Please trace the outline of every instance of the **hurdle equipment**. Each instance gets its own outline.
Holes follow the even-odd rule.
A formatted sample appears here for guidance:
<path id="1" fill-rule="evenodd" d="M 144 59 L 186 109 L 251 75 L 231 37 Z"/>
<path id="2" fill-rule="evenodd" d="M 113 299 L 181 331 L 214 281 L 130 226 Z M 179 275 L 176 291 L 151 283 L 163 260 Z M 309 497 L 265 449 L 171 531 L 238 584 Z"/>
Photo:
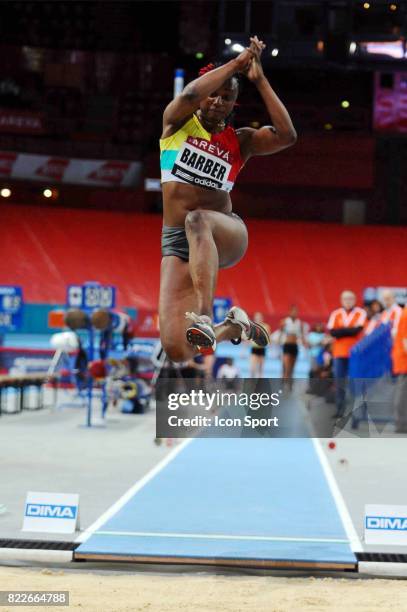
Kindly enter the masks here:
<path id="1" fill-rule="evenodd" d="M 81 285 L 68 285 L 66 305 L 69 310 L 65 313 L 64 322 L 72 331 L 85 330 L 86 334 L 82 333 L 78 342 L 78 356 L 77 361 L 80 365 L 84 389 L 78 385 L 80 392 L 86 392 L 87 414 L 86 427 L 92 427 L 92 404 L 94 396 L 94 388 L 95 382 L 102 392 L 102 420 L 103 422 L 107 411 L 108 399 L 106 388 L 106 379 L 108 375 L 107 359 L 115 344 L 114 335 L 121 334 L 121 351 L 126 350 L 129 341 L 132 336 L 132 322 L 130 316 L 126 313 L 114 310 L 116 305 L 116 288 L 112 286 L 105 286 L 95 281 L 88 281 Z M 51 318 L 53 324 L 61 323 L 61 318 L 56 316 Z M 96 337 L 100 338 L 97 346 Z"/>
<path id="2" fill-rule="evenodd" d="M 65 323 L 69 328 L 73 330 L 84 329 L 88 329 L 90 326 L 90 320 L 88 314 L 84 311 L 80 309 L 71 309 L 66 312 L 65 318 Z"/>
<path id="3" fill-rule="evenodd" d="M 107 369 L 106 364 L 104 360 L 99 359 L 91 361 L 88 365 L 88 371 L 91 377 L 97 381 L 101 381 L 105 379 L 107 375 Z"/>
<path id="4" fill-rule="evenodd" d="M 91 323 L 94 328 L 102 331 L 108 329 L 111 325 L 112 319 L 111 314 L 108 310 L 99 309 L 92 312 L 91 317 Z"/>

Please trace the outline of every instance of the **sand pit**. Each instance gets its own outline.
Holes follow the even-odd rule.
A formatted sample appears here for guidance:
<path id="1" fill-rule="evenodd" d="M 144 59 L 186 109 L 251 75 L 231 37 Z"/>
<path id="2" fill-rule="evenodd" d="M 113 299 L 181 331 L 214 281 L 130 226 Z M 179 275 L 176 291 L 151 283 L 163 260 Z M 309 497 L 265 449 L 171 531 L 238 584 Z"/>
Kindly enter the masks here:
<path id="1" fill-rule="evenodd" d="M 304 611 L 323 612 L 375 612 L 400 612 L 407 611 L 407 586 L 404 580 L 310 577 L 242 576 L 233 575 L 179 574 L 164 575 L 153 573 L 90 572 L 86 570 L 35 569 L 0 567 L 0 588 L 11 590 L 70 590 L 70 608 L 92 612 L 131 612 L 135 611 L 162 612 L 300 612 Z M 32 607 L 24 606 L 24 610 L 36 611 L 55 608 Z M 1 607 L 1 610 L 16 611 L 16 607 Z"/>

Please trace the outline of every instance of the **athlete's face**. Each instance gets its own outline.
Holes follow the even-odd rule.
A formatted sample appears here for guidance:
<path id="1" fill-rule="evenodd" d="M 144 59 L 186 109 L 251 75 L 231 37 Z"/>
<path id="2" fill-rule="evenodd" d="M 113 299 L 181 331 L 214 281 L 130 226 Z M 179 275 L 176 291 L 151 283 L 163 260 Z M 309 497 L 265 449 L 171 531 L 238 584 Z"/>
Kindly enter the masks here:
<path id="1" fill-rule="evenodd" d="M 200 108 L 203 115 L 209 122 L 217 123 L 227 118 L 233 110 L 238 94 L 238 85 L 235 79 L 230 79 L 223 84 L 222 86 L 201 102 Z"/>

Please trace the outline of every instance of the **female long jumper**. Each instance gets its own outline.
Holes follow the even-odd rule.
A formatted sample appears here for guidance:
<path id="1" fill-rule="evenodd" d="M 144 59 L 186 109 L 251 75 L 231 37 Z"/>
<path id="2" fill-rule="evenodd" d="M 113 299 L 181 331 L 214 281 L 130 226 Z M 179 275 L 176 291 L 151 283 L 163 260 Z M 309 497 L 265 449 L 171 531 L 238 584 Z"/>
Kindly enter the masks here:
<path id="1" fill-rule="evenodd" d="M 161 342 L 168 357 L 173 361 L 186 361 L 197 353 L 214 353 L 217 341 L 230 340 L 237 345 L 241 339 L 252 340 L 258 346 L 265 346 L 269 341 L 268 333 L 263 326 L 250 320 L 244 310 L 236 306 L 231 309 L 222 323 L 214 326 L 212 322 L 213 300 L 219 268 L 233 267 L 244 255 L 248 245 L 248 234 L 244 222 L 233 212 L 230 194 L 239 171 L 251 156 L 273 154 L 294 144 L 296 140 L 296 133 L 287 110 L 272 88 L 263 71 L 260 58 L 265 45 L 255 36 L 250 39 L 250 45 L 234 59 L 216 69 L 212 64 L 200 71 L 201 76 L 187 85 L 182 92 L 166 107 L 163 117 L 163 132 L 160 140 L 162 184 L 164 208 L 159 314 Z M 255 85 L 263 100 L 273 125 L 255 129 L 247 127 L 236 130 L 228 123 L 238 96 L 241 73 Z"/>

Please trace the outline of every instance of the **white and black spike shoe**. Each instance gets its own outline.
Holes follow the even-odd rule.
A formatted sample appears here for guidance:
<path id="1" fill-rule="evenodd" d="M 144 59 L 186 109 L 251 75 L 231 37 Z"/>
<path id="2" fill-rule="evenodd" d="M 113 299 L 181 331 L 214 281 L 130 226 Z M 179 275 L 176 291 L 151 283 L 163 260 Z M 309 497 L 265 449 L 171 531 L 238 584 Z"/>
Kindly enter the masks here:
<path id="1" fill-rule="evenodd" d="M 216 349 L 216 337 L 210 316 L 204 315 L 198 315 L 192 312 L 186 312 L 185 314 L 186 318 L 191 319 L 193 323 L 186 329 L 186 336 L 188 343 L 197 348 L 198 351 L 202 354 L 213 354 Z"/>
<path id="2" fill-rule="evenodd" d="M 237 325 L 241 328 L 241 333 L 240 337 L 232 340 L 232 344 L 239 344 L 242 339 L 251 341 L 260 347 L 266 347 L 270 342 L 270 338 L 268 332 L 264 326 L 249 319 L 247 313 L 241 308 L 234 306 L 228 312 L 224 321 Z"/>

